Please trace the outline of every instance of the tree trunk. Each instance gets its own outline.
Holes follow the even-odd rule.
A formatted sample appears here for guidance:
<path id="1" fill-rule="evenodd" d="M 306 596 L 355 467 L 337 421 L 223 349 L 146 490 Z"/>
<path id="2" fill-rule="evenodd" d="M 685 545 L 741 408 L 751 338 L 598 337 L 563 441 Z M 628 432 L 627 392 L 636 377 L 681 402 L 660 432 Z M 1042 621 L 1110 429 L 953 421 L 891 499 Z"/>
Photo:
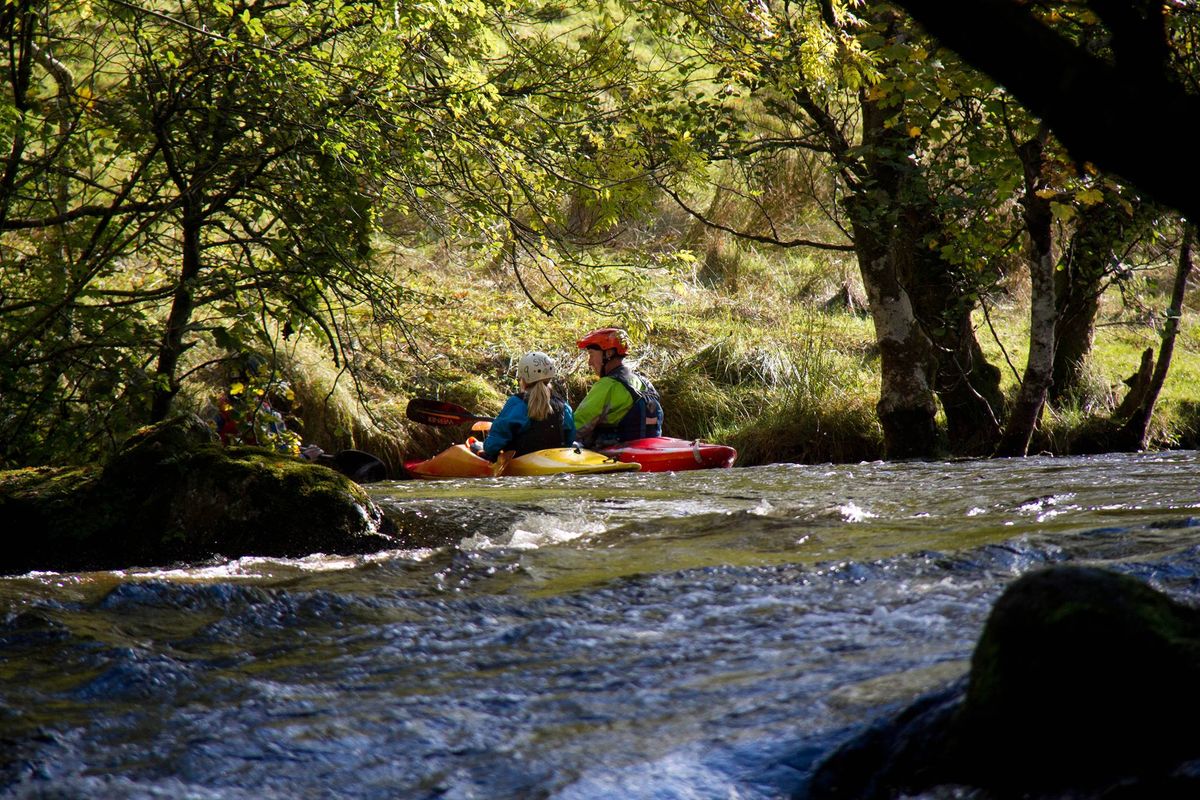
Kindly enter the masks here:
<path id="1" fill-rule="evenodd" d="M 194 283 L 201 271 L 201 221 L 195 214 L 185 212 L 181 227 L 182 243 L 182 266 L 180 276 L 174 292 L 165 332 L 159 349 L 155 375 L 157 383 L 153 396 L 150 417 L 152 423 L 164 420 L 169 414 L 172 402 L 180 387 L 177 375 L 179 359 L 189 346 L 185 342 L 185 335 L 195 305 L 194 292 Z"/>
<path id="2" fill-rule="evenodd" d="M 901 199 L 901 172 L 895 154 L 905 151 L 894 147 L 897 133 L 885 124 L 887 112 L 870 101 L 862 102 L 865 175 L 870 183 L 859 187 L 845 204 L 852 224 L 855 249 L 881 355 L 881 392 L 876 411 L 884 433 L 886 454 L 891 459 L 933 457 L 937 452 L 936 408 L 931 382 L 934 371 L 934 355 L 931 342 L 918 323 L 910 297 L 901 280 L 897 256 L 906 253 L 906 237 L 895 235 Z"/>
<path id="3" fill-rule="evenodd" d="M 917 323 L 907 294 L 896 280 L 890 256 L 886 254 L 874 257 L 860 253 L 859 260 L 881 356 L 881 391 L 877 412 L 884 433 L 886 453 L 892 459 L 932 457 L 936 452 L 935 406 L 929 379 L 932 346 Z"/>
<path id="4" fill-rule="evenodd" d="M 1165 382 L 1170 365 L 1188 278 L 1192 269 L 1191 251 L 1195 230 L 1190 220 L 1186 225 L 1171 301 L 1164 326 L 1158 360 L 1149 386 L 1139 406 L 1120 430 L 1117 437 L 1119 442 L 1129 446 L 1123 449 L 1140 450 L 1145 448 L 1151 419 L 1158 396 Z"/>
<path id="5" fill-rule="evenodd" d="M 1054 296 L 1055 263 L 1052 251 L 1052 216 L 1049 200 L 1038 196 L 1037 191 L 1044 185 L 1043 154 L 1047 132 L 1043 131 L 1039 138 L 1028 142 L 1019 149 L 1025 174 L 1026 192 L 1022 201 L 1027 229 L 1031 238 L 1032 256 L 1030 267 L 1031 281 L 1030 337 L 1028 356 L 1021 387 L 996 452 L 996 456 L 1022 456 L 1026 454 L 1046 401 L 1051 381 L 1054 360 L 1056 311 Z"/>
<path id="6" fill-rule="evenodd" d="M 967 299 L 968 289 L 958 277 L 955 268 L 927 245 L 928 238 L 940 233 L 941 223 L 923 186 L 911 186 L 918 181 L 908 180 L 907 201 L 895 230 L 893 249 L 900 265 L 899 273 L 910 294 L 918 321 L 932 342 L 936 371 L 933 387 L 945 413 L 950 450 L 959 455 L 986 455 L 992 452 L 1000 435 L 1000 418 L 1003 413 L 1004 399 L 1000 389 L 1000 370 L 988 362 L 976 337 L 971 315 L 975 304 Z"/>
<path id="7" fill-rule="evenodd" d="M 32 79 L 34 43 L 33 39 L 37 26 L 37 15 L 30 0 L 23 0 L 18 3 L 6 3 L 0 10 L 0 32 L 4 32 L 9 50 L 9 61 L 5 76 L 6 88 L 11 94 L 8 101 L 17 115 L 22 116 L 30 107 L 28 93 Z M 26 145 L 25 126 L 17 124 L 11 127 L 11 143 L 3 161 L 4 167 L 0 175 L 0 222 L 6 221 L 20 171 L 25 165 L 23 158 Z"/>
<path id="8" fill-rule="evenodd" d="M 1115 423 L 1122 423 L 1128 421 L 1142 405 L 1152 383 L 1154 371 L 1154 353 L 1153 348 L 1149 347 L 1143 351 L 1139 367 L 1135 373 L 1123 381 L 1130 389 L 1122 401 L 1109 417 Z"/>
<path id="9" fill-rule="evenodd" d="M 985 455 L 991 452 L 1000 436 L 1000 421 L 1003 416 L 1005 403 L 1000 388 L 1000 370 L 988 361 L 974 334 L 974 329 L 969 314 L 961 314 L 945 321 L 944 336 L 934 338 L 938 349 L 938 368 L 935 387 L 947 419 L 947 431 L 951 451 L 958 455 Z"/>
<path id="10" fill-rule="evenodd" d="M 1056 306 L 1058 314 L 1055 355 L 1050 401 L 1057 406 L 1082 396 L 1085 361 L 1091 351 L 1103 280 L 1111 271 L 1115 251 L 1128 237 L 1129 226 L 1136 223 L 1144 204 L 1139 202 L 1133 218 L 1118 203 L 1104 202 L 1082 209 L 1079 214 L 1077 226 L 1056 276 Z"/>
<path id="11" fill-rule="evenodd" d="M 933 361 L 932 345 L 916 319 L 908 294 L 898 280 L 890 242 L 879 238 L 876 233 L 880 226 L 863 224 L 861 220 L 854 223 L 855 248 L 880 351 L 881 389 L 876 411 L 883 430 L 887 457 L 892 459 L 933 457 L 937 452 L 937 432 L 934 420 L 936 409 L 930 381 Z M 850 204 L 861 213 L 861 204 Z"/>
<path id="12" fill-rule="evenodd" d="M 1095 319 L 1099 309 L 1100 280 L 1081 279 L 1069 268 L 1056 272 L 1057 319 L 1055 329 L 1056 346 L 1049 400 L 1058 407 L 1074 399 L 1082 399 L 1084 392 L 1085 367 L 1094 342 Z"/>
<path id="13" fill-rule="evenodd" d="M 951 450 L 960 454 L 990 454 L 1000 434 L 998 417 L 1003 408 L 999 370 L 988 363 L 975 336 L 967 290 L 954 267 L 927 243 L 942 233 L 941 221 L 921 168 L 904 156 L 913 147 L 903 125 L 888 124 L 897 109 L 862 100 L 863 171 L 848 209 L 853 224 L 855 245 L 883 359 L 881 369 L 884 380 L 879 409 L 887 440 L 907 456 L 932 456 L 938 437 L 933 419 L 935 391 L 945 413 Z"/>

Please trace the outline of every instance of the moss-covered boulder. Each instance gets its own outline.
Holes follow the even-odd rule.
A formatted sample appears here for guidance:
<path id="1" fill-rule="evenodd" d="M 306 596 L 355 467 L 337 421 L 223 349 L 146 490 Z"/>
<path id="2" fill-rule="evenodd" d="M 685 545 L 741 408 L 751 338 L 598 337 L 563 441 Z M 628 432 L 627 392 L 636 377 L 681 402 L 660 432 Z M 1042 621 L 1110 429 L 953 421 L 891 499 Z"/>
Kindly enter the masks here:
<path id="1" fill-rule="evenodd" d="M 1059 567 L 1033 573 L 1015 581 L 995 604 L 974 653 L 967 680 L 922 699 L 896 717 L 884 721 L 839 750 L 815 772 L 808 798 L 889 798 L 942 786 L 974 787 L 985 792 L 977 797 L 1200 797 L 1200 739 L 1194 723 L 1200 711 L 1200 611 L 1178 603 L 1137 580 L 1095 568 Z"/>
<path id="2" fill-rule="evenodd" d="M 108 464 L 100 467 L 27 469 L 0 473 L 1 573 L 14 574 L 34 570 L 66 571 L 160 565 L 246 555 L 293 557 L 319 552 L 345 554 L 372 552 L 395 546 L 392 525 L 359 486 L 332 469 L 255 448 L 222 448 L 202 419 L 183 417 L 137 432 Z"/>

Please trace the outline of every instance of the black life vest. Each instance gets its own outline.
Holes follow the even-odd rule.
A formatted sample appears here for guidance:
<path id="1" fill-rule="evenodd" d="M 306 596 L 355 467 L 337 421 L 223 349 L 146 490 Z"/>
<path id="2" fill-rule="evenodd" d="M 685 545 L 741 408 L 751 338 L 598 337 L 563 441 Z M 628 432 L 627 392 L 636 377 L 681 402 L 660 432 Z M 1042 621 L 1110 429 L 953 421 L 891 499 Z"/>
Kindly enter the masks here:
<path id="1" fill-rule="evenodd" d="M 564 402 L 552 396 L 550 403 L 551 411 L 543 420 L 534 420 L 530 418 L 528 426 L 514 437 L 506 449 L 515 450 L 516 457 L 522 455 L 544 449 L 569 446 L 573 443 L 565 441 L 567 435 L 563 429 Z M 528 402 L 524 394 L 519 397 Z"/>
<path id="2" fill-rule="evenodd" d="M 596 429 L 596 442 L 602 445 L 607 442 L 620 442 L 649 437 L 661 437 L 662 427 L 662 410 L 658 393 L 650 381 L 642 376 L 638 375 L 643 387 L 640 393 L 631 386 L 635 374 L 624 364 L 604 377 L 613 378 L 629 392 L 634 402 L 629 411 L 615 424 L 599 424 Z"/>

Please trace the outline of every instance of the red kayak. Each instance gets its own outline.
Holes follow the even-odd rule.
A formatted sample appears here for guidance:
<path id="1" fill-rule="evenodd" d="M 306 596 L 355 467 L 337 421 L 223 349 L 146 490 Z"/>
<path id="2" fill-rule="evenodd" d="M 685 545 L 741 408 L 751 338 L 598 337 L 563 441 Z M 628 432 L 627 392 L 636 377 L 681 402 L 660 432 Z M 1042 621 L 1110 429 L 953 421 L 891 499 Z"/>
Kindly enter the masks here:
<path id="1" fill-rule="evenodd" d="M 728 446 L 668 437 L 651 437 L 627 441 L 615 447 L 600 449 L 601 452 L 620 461 L 641 464 L 641 472 L 674 471 L 732 467 L 737 455 L 736 449 Z"/>
<path id="2" fill-rule="evenodd" d="M 640 464 L 642 472 L 675 471 L 732 467 L 737 455 L 736 449 L 728 446 L 668 437 L 649 437 L 624 442 L 599 452 L 619 462 Z M 409 418 L 425 424 L 443 426 L 483 422 L 489 422 L 490 418 L 476 416 L 460 406 L 444 401 L 415 398 L 409 402 L 406 413 Z M 476 464 L 472 469 L 482 472 Z M 410 472 L 417 465 L 409 465 Z M 484 459 L 476 459 L 486 465 Z"/>

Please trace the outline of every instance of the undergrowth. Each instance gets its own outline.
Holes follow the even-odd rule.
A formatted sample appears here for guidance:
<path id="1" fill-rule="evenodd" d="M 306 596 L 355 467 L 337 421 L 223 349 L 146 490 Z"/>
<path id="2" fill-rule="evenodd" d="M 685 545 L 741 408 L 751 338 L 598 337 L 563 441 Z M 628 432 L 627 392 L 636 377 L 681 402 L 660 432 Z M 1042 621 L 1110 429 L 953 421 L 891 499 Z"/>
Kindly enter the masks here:
<path id="1" fill-rule="evenodd" d="M 542 350 L 559 362 L 558 391 L 575 406 L 595 381 L 574 342 L 587 330 L 612 324 L 628 329 L 633 341 L 632 364 L 655 383 L 663 399 L 666 436 L 724 442 L 738 448 L 740 466 L 780 462 L 848 462 L 883 458 L 883 436 L 874 412 L 879 392 L 879 361 L 871 320 L 845 298 L 862 294 L 853 266 L 842 254 L 822 259 L 792 251 L 760 249 L 719 240 L 690 260 L 680 257 L 643 280 L 636 300 L 604 309 L 603 304 L 553 303 L 550 289 L 491 262 L 474 262 L 467 252 L 446 248 L 398 251 L 387 256 L 409 289 L 426 300 L 401 328 L 375 326 L 364 318 L 372 343 L 357 353 L 357 381 L 349 370 L 330 368 L 328 353 L 297 338 L 281 349 L 282 374 L 296 392 L 296 421 L 305 439 L 329 450 L 354 447 L 375 453 L 395 471 L 405 459 L 424 458 L 469 434 L 465 427 L 433 428 L 406 420 L 403 409 L 411 397 L 450 400 L 479 415 L 493 415 L 516 388 L 515 364 L 525 351 Z M 1069 453 L 1075 441 L 1105 419 L 1126 393 L 1122 381 L 1136 370 L 1142 349 L 1159 344 L 1158 318 L 1146 311 L 1165 308 L 1165 297 L 1147 293 L 1133 306 L 1123 297 L 1105 300 L 1082 394 L 1063 407 L 1046 410 L 1031 452 Z M 1200 379 L 1200 336 L 1190 324 L 1195 312 L 1188 309 L 1152 426 L 1152 447 L 1194 447 L 1200 434 L 1200 410 L 1192 391 Z M 976 318 L 977 335 L 988 359 L 1002 370 L 1002 391 L 1015 396 L 1027 346 L 1027 295 L 1017 290 Z M 195 408 L 220 380 L 214 377 L 190 395 Z M 541 312 L 526 293 L 535 293 Z"/>

